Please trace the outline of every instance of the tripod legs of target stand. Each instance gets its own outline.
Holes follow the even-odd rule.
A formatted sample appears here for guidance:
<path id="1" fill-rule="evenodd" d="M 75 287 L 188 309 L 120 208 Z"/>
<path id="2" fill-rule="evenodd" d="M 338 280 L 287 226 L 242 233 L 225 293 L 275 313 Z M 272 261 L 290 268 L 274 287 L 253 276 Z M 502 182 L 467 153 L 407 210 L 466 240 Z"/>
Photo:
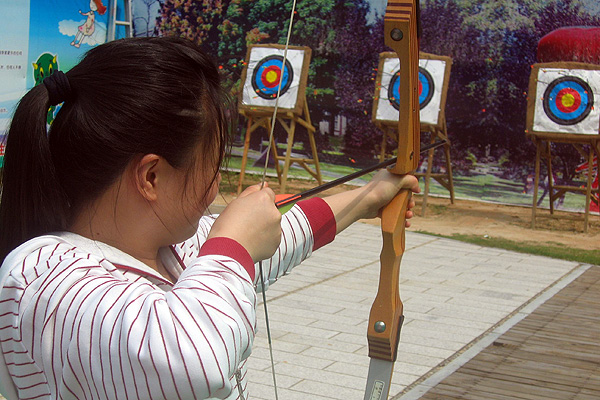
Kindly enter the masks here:
<path id="1" fill-rule="evenodd" d="M 561 140 L 554 137 L 544 137 L 540 135 L 530 135 L 536 146 L 535 173 L 533 192 L 532 213 L 531 229 L 536 229 L 536 220 L 540 217 L 538 209 L 538 193 L 540 182 L 540 171 L 542 157 L 546 163 L 548 177 L 548 193 L 550 217 L 571 220 L 580 220 L 584 222 L 583 229 L 584 234 L 588 232 L 590 207 L 592 195 L 600 193 L 600 188 L 593 189 L 593 170 L 594 156 L 600 155 L 600 149 L 598 146 L 598 139 L 588 139 L 583 137 L 579 140 L 571 139 L 565 139 Z M 552 142 L 561 143 L 567 143 L 572 145 L 588 163 L 588 172 L 585 187 L 564 185 L 557 185 L 554 181 L 552 162 L 551 145 Z M 585 194 L 585 209 L 583 217 L 569 215 L 560 217 L 554 214 L 554 202 L 569 192 Z M 583 146 L 587 145 L 587 149 Z"/>
<path id="2" fill-rule="evenodd" d="M 442 147 L 446 163 L 446 173 L 433 173 L 432 171 L 435 149 L 428 150 L 427 161 L 427 170 L 423 173 L 415 173 L 415 176 L 424 178 L 424 184 L 423 197 L 421 211 L 421 216 L 425 217 L 430 186 L 430 182 L 431 178 L 435 179 L 442 186 L 449 191 L 451 203 L 453 205 L 455 200 L 450 151 L 450 143 L 447 136 L 444 123 L 441 129 L 435 126 L 421 125 L 421 132 L 429 132 L 430 142 L 433 143 L 437 140 L 442 140 L 447 141 Z M 387 142 L 388 137 L 396 140 L 397 134 L 397 127 L 394 125 L 378 125 L 383 133 L 383 138 L 381 146 L 380 159 L 381 162 L 385 161 Z"/>
<path id="3" fill-rule="evenodd" d="M 285 130 L 287 134 L 286 150 L 284 155 L 279 154 L 275 141 L 272 138 L 271 145 L 271 153 L 275 162 L 275 166 L 280 186 L 280 193 L 285 193 L 290 166 L 294 163 L 298 164 L 317 180 L 318 184 L 322 184 L 322 180 L 314 135 L 315 129 L 310 122 L 310 117 L 305 120 L 294 114 L 290 113 L 282 116 L 277 116 L 276 120 Z M 239 181 L 237 190 L 238 194 L 241 193 L 247 165 L 247 161 L 251 135 L 253 131 L 263 126 L 269 133 L 271 128 L 272 117 L 259 114 L 255 115 L 248 113 L 243 114 L 248 118 L 247 128 L 244 143 L 244 147 Z M 294 141 L 295 132 L 297 124 L 304 126 L 308 132 L 309 141 L 313 158 L 293 157 L 292 152 Z M 278 162 L 283 161 L 283 170 Z M 314 164 L 314 171 L 309 165 Z M 308 109 L 304 110 L 307 114 Z"/>

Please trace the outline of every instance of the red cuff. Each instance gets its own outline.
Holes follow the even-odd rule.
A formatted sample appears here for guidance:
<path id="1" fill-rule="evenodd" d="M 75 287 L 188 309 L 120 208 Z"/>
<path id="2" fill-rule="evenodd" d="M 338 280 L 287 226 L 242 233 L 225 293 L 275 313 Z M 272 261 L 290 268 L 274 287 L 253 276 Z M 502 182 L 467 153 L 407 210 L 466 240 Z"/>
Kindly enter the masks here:
<path id="1" fill-rule="evenodd" d="M 337 227 L 334 214 L 328 204 L 323 199 L 316 197 L 307 200 L 303 200 L 297 203 L 308 219 L 313 232 L 314 242 L 313 251 L 331 242 L 335 237 Z"/>
<path id="2" fill-rule="evenodd" d="M 203 244 L 199 252 L 199 256 L 210 255 L 221 255 L 233 258 L 241 264 L 248 273 L 252 281 L 254 281 L 255 275 L 255 268 L 253 260 L 245 248 L 235 240 L 225 237 L 216 237 L 208 240 Z"/>

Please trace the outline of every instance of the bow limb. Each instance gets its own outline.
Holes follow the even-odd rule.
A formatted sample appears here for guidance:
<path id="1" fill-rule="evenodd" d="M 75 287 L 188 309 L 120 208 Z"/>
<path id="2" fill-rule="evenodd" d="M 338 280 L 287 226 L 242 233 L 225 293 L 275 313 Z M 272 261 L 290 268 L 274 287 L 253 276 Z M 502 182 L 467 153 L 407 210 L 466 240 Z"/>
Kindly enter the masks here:
<path id="1" fill-rule="evenodd" d="M 370 365 L 364 400 L 379 400 L 388 398 L 394 363 L 396 359 L 401 326 L 403 321 L 403 307 L 399 294 L 399 285 L 400 265 L 405 246 L 405 233 L 406 213 L 411 196 L 410 190 L 402 190 L 383 210 L 381 220 L 382 225 L 383 245 L 380 258 L 381 268 L 378 291 L 370 312 L 367 338 L 369 346 Z M 390 171 L 397 174 L 406 174 L 415 170 L 418 164 L 420 139 L 418 88 L 418 40 L 417 36 L 418 10 L 418 0 L 389 0 L 384 19 L 385 44 L 395 50 L 400 60 L 400 85 L 398 143 L 398 159 L 396 164 Z"/>

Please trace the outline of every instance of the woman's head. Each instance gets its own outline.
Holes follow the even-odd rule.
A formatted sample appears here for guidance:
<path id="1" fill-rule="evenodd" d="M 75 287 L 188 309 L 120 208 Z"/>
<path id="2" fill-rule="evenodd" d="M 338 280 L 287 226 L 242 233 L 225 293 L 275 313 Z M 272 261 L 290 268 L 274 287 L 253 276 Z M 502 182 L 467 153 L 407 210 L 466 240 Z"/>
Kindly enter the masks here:
<path id="1" fill-rule="evenodd" d="M 65 229 L 78 212 L 119 179 L 130 162 L 141 155 L 154 154 L 163 157 L 171 166 L 186 172 L 186 183 L 195 176 L 192 172 L 201 167 L 209 178 L 202 186 L 207 189 L 215 179 L 228 142 L 228 129 L 218 70 L 210 58 L 195 45 L 187 40 L 175 38 L 137 38 L 114 41 L 91 49 L 79 64 L 66 73 L 71 94 L 58 113 L 46 135 L 45 115 L 49 105 L 48 91 L 44 85 L 37 86 L 24 97 L 15 113 L 8 137 L 3 180 L 4 185 L 0 210 L 1 225 L 0 256 L 6 256 L 5 245 L 8 225 L 19 231 L 18 241 L 7 246 L 14 246 L 31 237 L 51 231 Z"/>

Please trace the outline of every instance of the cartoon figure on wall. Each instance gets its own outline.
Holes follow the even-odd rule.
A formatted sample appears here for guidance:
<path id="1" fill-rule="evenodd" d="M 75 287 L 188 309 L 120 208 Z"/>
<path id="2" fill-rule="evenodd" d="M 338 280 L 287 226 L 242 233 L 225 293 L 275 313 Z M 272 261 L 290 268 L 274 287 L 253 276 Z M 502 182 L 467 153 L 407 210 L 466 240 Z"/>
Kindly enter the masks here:
<path id="1" fill-rule="evenodd" d="M 80 9 L 79 12 L 80 14 L 87 17 L 86 21 L 81 25 L 78 28 L 75 38 L 71 43 L 72 46 L 79 48 L 82 42 L 87 38 L 91 37 L 94 33 L 96 29 L 95 12 L 98 12 L 99 15 L 104 15 L 107 9 L 106 6 L 103 5 L 102 0 L 90 0 L 89 12 L 83 13 Z"/>
<path id="2" fill-rule="evenodd" d="M 57 60 L 58 56 L 48 53 L 44 53 L 38 57 L 38 58 L 33 64 L 33 74 L 35 82 L 35 86 L 42 84 L 43 80 L 55 72 L 59 70 L 58 62 Z M 47 123 L 51 124 L 53 121 L 55 113 L 57 106 L 51 106 L 48 111 L 47 116 Z"/>

